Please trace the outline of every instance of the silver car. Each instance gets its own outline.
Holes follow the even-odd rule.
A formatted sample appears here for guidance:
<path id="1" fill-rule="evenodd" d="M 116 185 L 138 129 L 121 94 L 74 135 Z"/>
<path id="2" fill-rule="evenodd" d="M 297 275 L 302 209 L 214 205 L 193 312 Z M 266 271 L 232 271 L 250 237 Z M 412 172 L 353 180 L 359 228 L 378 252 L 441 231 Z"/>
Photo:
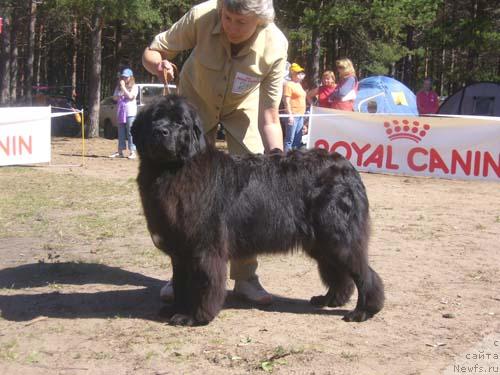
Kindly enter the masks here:
<path id="1" fill-rule="evenodd" d="M 117 104 L 112 96 L 103 99 L 100 104 L 99 125 L 99 132 L 100 136 L 109 139 L 117 138 L 117 128 L 118 124 L 117 119 Z M 143 84 L 137 84 L 138 88 L 138 95 L 136 99 L 139 111 L 145 105 L 151 102 L 154 98 L 163 95 L 164 84 L 141 83 Z M 176 85 L 169 85 L 169 89 L 174 93 L 176 89 Z"/>

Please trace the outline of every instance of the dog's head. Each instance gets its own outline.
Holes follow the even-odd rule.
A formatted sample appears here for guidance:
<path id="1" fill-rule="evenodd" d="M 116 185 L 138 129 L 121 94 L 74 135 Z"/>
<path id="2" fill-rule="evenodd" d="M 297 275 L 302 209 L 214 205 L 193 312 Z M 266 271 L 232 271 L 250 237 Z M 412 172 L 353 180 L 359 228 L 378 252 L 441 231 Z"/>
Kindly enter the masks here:
<path id="1" fill-rule="evenodd" d="M 185 98 L 175 95 L 170 95 L 159 98 L 138 113 L 131 130 L 132 136 L 141 160 L 149 159 L 158 162 L 181 162 L 188 159 L 205 147 L 205 142 L 200 119 L 193 106 L 189 104 Z"/>

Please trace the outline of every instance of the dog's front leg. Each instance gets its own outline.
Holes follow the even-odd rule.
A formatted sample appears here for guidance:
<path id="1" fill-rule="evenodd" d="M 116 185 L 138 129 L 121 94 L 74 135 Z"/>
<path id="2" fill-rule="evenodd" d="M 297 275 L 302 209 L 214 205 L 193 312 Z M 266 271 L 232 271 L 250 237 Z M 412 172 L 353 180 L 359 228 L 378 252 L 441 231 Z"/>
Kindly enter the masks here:
<path id="1" fill-rule="evenodd" d="M 225 287 L 226 283 L 226 260 L 218 256 L 214 256 L 210 253 L 196 259 L 191 259 L 187 262 L 174 262 L 174 292 L 175 296 L 174 309 L 175 313 L 170 320 L 170 323 L 176 325 L 200 325 L 209 324 L 219 312 L 223 305 L 226 291 Z"/>
<path id="2" fill-rule="evenodd" d="M 190 313 L 192 309 L 190 306 L 189 289 L 189 281 L 190 275 L 187 263 L 176 257 L 172 256 L 173 277 L 172 277 L 174 292 L 174 302 L 173 309 L 174 313 L 170 320 L 170 324 L 177 325 L 186 325 L 190 326 L 194 325 L 194 320 Z"/>

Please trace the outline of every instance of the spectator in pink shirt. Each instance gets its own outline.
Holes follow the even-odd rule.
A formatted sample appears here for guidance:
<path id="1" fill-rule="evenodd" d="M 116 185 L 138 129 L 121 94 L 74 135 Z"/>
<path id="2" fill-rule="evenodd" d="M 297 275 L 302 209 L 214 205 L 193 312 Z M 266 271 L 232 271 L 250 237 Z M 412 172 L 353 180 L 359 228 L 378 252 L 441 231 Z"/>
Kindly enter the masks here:
<path id="1" fill-rule="evenodd" d="M 423 82 L 423 88 L 417 94 L 416 98 L 418 111 L 420 115 L 429 114 L 434 114 L 438 112 L 439 106 L 439 100 L 438 96 L 436 92 L 432 90 L 432 82 L 431 78 L 425 78 Z"/>

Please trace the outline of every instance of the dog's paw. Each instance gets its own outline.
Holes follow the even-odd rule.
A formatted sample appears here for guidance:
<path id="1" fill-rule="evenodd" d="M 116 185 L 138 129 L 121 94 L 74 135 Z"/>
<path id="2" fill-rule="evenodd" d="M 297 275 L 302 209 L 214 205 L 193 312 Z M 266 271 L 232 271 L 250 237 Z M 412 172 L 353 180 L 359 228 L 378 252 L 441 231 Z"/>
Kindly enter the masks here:
<path id="1" fill-rule="evenodd" d="M 373 315 L 368 312 L 356 309 L 354 309 L 346 314 L 343 318 L 344 321 L 349 322 L 362 322 L 372 317 Z"/>
<path id="2" fill-rule="evenodd" d="M 169 323 L 172 325 L 191 326 L 195 325 L 196 323 L 194 319 L 191 316 L 182 314 L 175 314 L 170 318 Z"/>
<path id="3" fill-rule="evenodd" d="M 346 291 L 345 293 L 337 292 L 327 301 L 326 300 L 326 305 L 329 307 L 339 307 L 343 306 L 349 302 L 352 292 L 353 291 Z"/>
<path id="4" fill-rule="evenodd" d="M 343 306 L 349 301 L 352 294 L 352 288 L 347 288 L 344 290 L 331 290 L 325 295 L 314 296 L 310 299 L 310 303 L 315 306 L 324 307 L 324 306 L 333 307 L 338 307 Z"/>
<path id="5" fill-rule="evenodd" d="M 318 295 L 320 296 L 315 296 L 311 297 L 310 302 L 311 305 L 319 307 L 323 307 L 327 305 L 328 302 L 327 297 L 328 296 L 323 295 Z"/>

